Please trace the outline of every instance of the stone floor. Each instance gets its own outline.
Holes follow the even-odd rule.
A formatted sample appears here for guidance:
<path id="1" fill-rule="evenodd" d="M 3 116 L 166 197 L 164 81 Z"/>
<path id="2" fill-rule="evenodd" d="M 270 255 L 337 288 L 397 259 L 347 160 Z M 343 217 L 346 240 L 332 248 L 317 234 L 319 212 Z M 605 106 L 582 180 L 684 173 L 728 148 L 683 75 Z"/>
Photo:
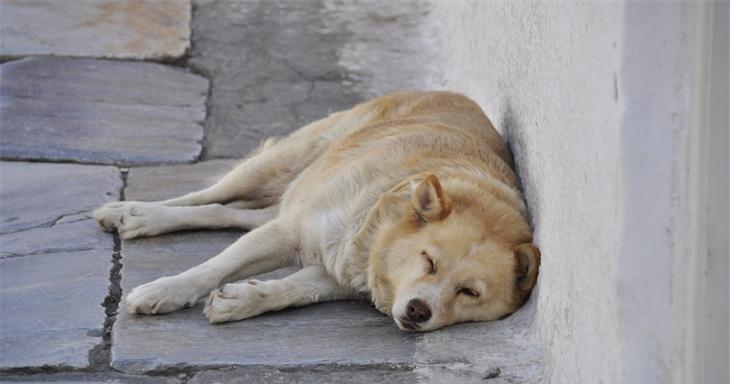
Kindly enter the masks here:
<path id="1" fill-rule="evenodd" d="M 215 254 L 243 234 L 237 231 L 196 231 L 125 242 L 98 229 L 89 212 L 104 202 L 120 200 L 158 200 L 206 187 L 267 136 L 285 134 L 331 112 L 392 89 L 425 87 L 432 70 L 427 34 L 428 5 L 425 0 L 353 2 L 333 0 L 303 0 L 280 2 L 260 0 L 69 0 L 61 8 L 55 0 L 0 1 L 0 296 L 0 382 L 137 383 L 485 382 L 525 382 L 536 373 L 538 356 L 525 335 L 530 309 L 499 322 L 461 325 L 426 334 L 405 334 L 365 302 L 338 302 L 282 311 L 231 324 L 212 326 L 205 321 L 200 306 L 169 315 L 154 317 L 132 316 L 117 309 L 122 295 L 135 285 L 186 269 Z"/>

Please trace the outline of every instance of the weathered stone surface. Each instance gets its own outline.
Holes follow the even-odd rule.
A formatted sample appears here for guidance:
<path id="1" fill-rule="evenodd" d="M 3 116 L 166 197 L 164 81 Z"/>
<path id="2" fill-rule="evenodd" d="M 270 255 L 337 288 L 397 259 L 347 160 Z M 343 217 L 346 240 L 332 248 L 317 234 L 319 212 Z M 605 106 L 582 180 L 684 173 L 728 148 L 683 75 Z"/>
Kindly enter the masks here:
<path id="1" fill-rule="evenodd" d="M 241 162 L 240 160 L 213 160 L 187 165 L 176 165 L 160 167 L 141 167 L 129 169 L 128 182 L 125 192 L 127 201 L 155 201 L 164 200 L 209 187 L 219 180 Z"/>
<path id="2" fill-rule="evenodd" d="M 0 234 L 12 233 L 35 227 L 50 226 L 56 223 L 69 221 L 107 201 L 116 200 L 122 185 L 118 169 L 114 167 L 104 166 L 88 166 L 72 164 L 50 164 L 15 162 L 0 162 L 0 173 L 2 180 L 0 186 Z"/>
<path id="3" fill-rule="evenodd" d="M 304 369 L 281 369 L 257 367 L 238 368 L 202 371 L 196 374 L 188 383 L 193 384 L 223 383 L 230 384 L 308 384 L 327 383 L 350 384 L 375 383 L 397 383 L 401 384 L 418 383 L 417 376 L 409 367 L 377 367 L 365 369 L 359 369 L 350 367 L 308 370 Z"/>
<path id="4" fill-rule="evenodd" d="M 63 366 L 82 368 L 87 367 L 89 350 L 101 342 L 101 329 L 105 316 L 101 303 L 107 294 L 113 249 L 113 236 L 103 233 L 88 217 L 90 210 L 105 202 L 116 200 L 123 183 L 116 167 L 10 162 L 1 162 L 0 170 L 0 277 L 0 369 L 24 367 Z"/>
<path id="5" fill-rule="evenodd" d="M 124 372 L 143 372 L 179 366 L 257 365 L 284 366 L 306 366 L 326 364 L 338 365 L 403 364 L 411 360 L 414 352 L 414 343 L 418 336 L 403 333 L 397 330 L 390 320 L 364 303 L 343 302 L 314 305 L 310 307 L 266 314 L 249 320 L 217 326 L 209 325 L 201 313 L 202 306 L 164 316 L 144 317 L 125 314 L 120 315 L 114 330 L 115 345 L 112 350 L 112 366 Z"/>
<path id="6" fill-rule="evenodd" d="M 118 373 L 62 373 L 50 375 L 11 376 L 3 377 L 0 381 L 3 383 L 14 383 L 37 384 L 44 383 L 67 384 L 77 383 L 90 384 L 176 384 L 182 382 L 180 378 L 174 377 L 155 377 L 132 375 L 117 374 Z M 186 375 L 181 376 L 186 377 Z"/>
<path id="7" fill-rule="evenodd" d="M 357 79 L 337 64 L 336 49 L 346 37 L 346 31 L 325 29 L 320 1 L 273 2 L 261 0 L 243 2 L 232 0 L 219 1 L 197 1 L 193 19 L 194 41 L 190 64 L 205 72 L 211 79 L 210 115 L 206 122 L 206 154 L 207 158 L 222 157 L 239 157 L 251 151 L 266 137 L 286 134 L 316 119 L 324 117 L 331 112 L 347 108 L 361 100 L 361 96 L 352 90 L 350 84 Z"/>
<path id="8" fill-rule="evenodd" d="M 528 333 L 529 325 L 535 315 L 534 303 L 529 303 L 527 306 L 508 318 L 498 321 L 460 324 L 424 334 L 417 344 L 414 361 L 417 366 L 416 373 L 428 383 L 485 383 L 484 378 L 490 376 L 489 383 L 499 384 L 540 382 L 541 367 L 539 351 Z"/>
<path id="9" fill-rule="evenodd" d="M 84 213 L 77 216 L 85 217 L 78 221 L 39 227 L 10 234 L 0 235 L 0 242 L 2 246 L 0 250 L 0 258 L 6 258 L 29 255 L 49 253 L 83 251 L 109 248 L 113 243 L 112 236 L 101 231 L 95 220 L 86 218 L 90 214 Z"/>
<path id="10" fill-rule="evenodd" d="M 112 366 L 125 372 L 142 372 L 178 366 L 259 365 L 284 366 L 331 364 L 373 364 L 392 363 L 401 364 L 410 360 L 414 353 L 414 343 L 418 336 L 405 334 L 397 330 L 391 321 L 364 302 L 343 302 L 317 305 L 268 314 L 244 321 L 216 326 L 210 325 L 201 313 L 202 306 L 163 316 L 136 316 L 121 312 L 114 326 L 112 354 Z M 241 235 L 238 231 L 218 232 L 199 231 L 122 242 L 122 288 L 125 293 L 135 286 L 165 275 L 175 274 L 200 263 L 221 251 Z M 127 200 L 153 200 L 167 197 L 208 186 L 210 182 L 200 182 L 212 175 L 224 173 L 231 167 L 231 161 L 217 161 L 188 166 L 182 166 L 132 169 L 128 176 Z"/>
<path id="11" fill-rule="evenodd" d="M 398 2 L 379 0 L 353 4 L 324 0 L 306 0 L 286 2 L 225 0 L 221 1 L 196 0 L 193 18 L 193 47 L 189 63 L 209 76 L 212 83 L 209 114 L 206 124 L 205 154 L 206 158 L 225 157 L 239 157 L 251 151 L 266 137 L 286 134 L 315 120 L 325 117 L 332 112 L 349 108 L 361 100 L 395 90 L 424 87 L 424 68 L 428 67 L 428 45 L 423 43 L 419 23 L 427 12 L 427 3 L 421 0 Z"/>
<path id="12" fill-rule="evenodd" d="M 141 0 L 127 1 L 105 0 L 79 0 L 60 2 L 53 0 L 0 0 L 0 56 L 17 57 L 32 55 L 49 55 L 115 58 L 156 59 L 177 58 L 183 56 L 189 47 L 191 7 L 190 0 Z"/>
<path id="13" fill-rule="evenodd" d="M 3 123 L 0 138 L 0 155 L 5 159 L 59 160 L 78 162 L 131 165 L 192 162 L 200 155 L 203 130 L 200 124 L 205 119 L 205 102 L 208 86 L 207 80 L 178 68 L 158 64 L 86 59 L 52 58 L 34 58 L 5 63 L 0 66 L 0 113 Z"/>
<path id="14" fill-rule="evenodd" d="M 104 310 L 101 305 L 107 293 L 109 271 L 111 267 L 111 248 L 91 251 L 51 253 L 0 260 L 0 368 L 52 366 L 66 366 L 81 368 L 88 366 L 88 351 L 101 342 L 101 328 L 105 318 Z"/>

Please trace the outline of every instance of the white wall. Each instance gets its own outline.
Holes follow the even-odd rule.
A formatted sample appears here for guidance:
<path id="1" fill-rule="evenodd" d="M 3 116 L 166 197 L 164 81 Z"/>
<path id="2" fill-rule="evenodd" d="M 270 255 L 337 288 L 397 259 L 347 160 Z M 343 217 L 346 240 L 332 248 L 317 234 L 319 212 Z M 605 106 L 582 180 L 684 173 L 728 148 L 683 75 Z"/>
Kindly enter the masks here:
<path id="1" fill-rule="evenodd" d="M 697 241 L 691 233 L 698 225 L 692 211 L 692 197 L 697 186 L 690 169 L 697 155 L 692 139 L 694 130 L 703 129 L 696 115 L 707 84 L 699 81 L 705 54 L 695 48 L 705 42 L 714 6 L 685 3 L 631 2 L 540 3 L 433 0 L 431 24 L 439 36 L 436 85 L 465 93 L 478 101 L 509 142 L 516 158 L 543 258 L 531 332 L 544 351 L 544 380 L 553 383 L 685 383 L 697 378 L 696 323 L 692 310 L 701 296 L 696 286 L 707 288 L 694 267 L 707 256 L 696 251 Z M 715 325 L 721 339 L 727 336 L 727 278 L 714 298 L 725 296 L 725 324 Z M 725 366 L 719 377 L 727 377 L 727 347 L 724 356 L 714 356 L 714 367 Z M 728 175 L 726 164 L 714 173 Z M 719 19 L 728 25 L 727 14 Z M 727 212 L 724 227 L 727 233 Z"/>

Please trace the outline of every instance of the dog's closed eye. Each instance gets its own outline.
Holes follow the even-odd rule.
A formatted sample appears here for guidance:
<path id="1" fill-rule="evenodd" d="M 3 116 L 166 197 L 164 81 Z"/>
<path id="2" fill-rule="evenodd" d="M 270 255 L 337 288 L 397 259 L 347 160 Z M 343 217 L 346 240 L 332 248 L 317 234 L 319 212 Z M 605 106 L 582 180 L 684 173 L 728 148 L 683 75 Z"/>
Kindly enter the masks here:
<path id="1" fill-rule="evenodd" d="M 435 274 L 437 271 L 437 266 L 433 260 L 428 254 L 426 251 L 422 251 L 421 254 L 424 257 L 428 264 L 427 265 L 427 273 L 430 274 Z"/>
<path id="2" fill-rule="evenodd" d="M 476 290 L 469 288 L 459 288 L 457 292 L 458 294 L 467 296 L 470 297 L 477 298 L 481 295 Z"/>

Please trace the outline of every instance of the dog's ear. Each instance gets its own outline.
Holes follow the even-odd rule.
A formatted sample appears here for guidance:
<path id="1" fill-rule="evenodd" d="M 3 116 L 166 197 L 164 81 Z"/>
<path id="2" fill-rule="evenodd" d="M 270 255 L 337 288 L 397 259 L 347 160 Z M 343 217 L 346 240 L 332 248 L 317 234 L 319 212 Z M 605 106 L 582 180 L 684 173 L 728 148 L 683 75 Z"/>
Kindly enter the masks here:
<path id="1" fill-rule="evenodd" d="M 530 243 L 525 243 L 517 246 L 514 251 L 515 263 L 515 280 L 518 288 L 522 291 L 526 293 L 531 291 L 535 284 L 537 279 L 540 262 L 540 252 L 537 247 Z"/>
<path id="2" fill-rule="evenodd" d="M 437 177 L 433 174 L 429 174 L 415 189 L 412 199 L 412 203 L 416 213 L 419 217 L 428 222 L 433 222 L 441 220 L 449 214 L 451 208 L 451 204 L 442 187 Z"/>

